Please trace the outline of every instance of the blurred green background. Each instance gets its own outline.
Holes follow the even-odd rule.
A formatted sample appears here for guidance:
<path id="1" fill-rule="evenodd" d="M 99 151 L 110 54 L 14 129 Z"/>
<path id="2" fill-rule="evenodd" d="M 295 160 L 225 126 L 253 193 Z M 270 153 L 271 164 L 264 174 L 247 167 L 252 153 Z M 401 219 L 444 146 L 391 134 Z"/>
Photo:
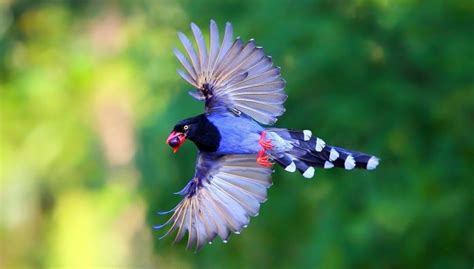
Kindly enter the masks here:
<path id="1" fill-rule="evenodd" d="M 441 1 L 396 0 L 308 1 L 273 0 L 177 1 L 26 1 L 0 0 L 0 39 L 1 177 L 0 268 L 471 268 L 474 264 L 474 179 L 472 169 L 474 161 L 474 2 L 469 0 Z M 279 119 L 277 126 L 311 130 L 329 143 L 372 153 L 383 158 L 377 171 L 320 170 L 313 181 L 277 169 L 267 203 L 262 206 L 260 214 L 240 236 L 233 236 L 227 245 L 217 242 L 197 253 L 186 251 L 184 242 L 173 246 L 171 237 L 160 241 L 151 227 L 166 220 L 155 212 L 173 207 L 181 198 L 171 193 L 181 189 L 194 173 L 195 146 L 187 142 L 176 156 L 164 142 L 171 128 L 178 120 L 202 112 L 202 105 L 187 96 L 188 85 L 174 73 L 178 65 L 171 48 L 180 46 L 176 33 L 180 31 L 190 34 L 189 23 L 195 21 L 208 36 L 209 19 L 216 19 L 222 31 L 225 21 L 232 21 L 236 34 L 246 39 L 254 38 L 279 65 L 287 82 L 287 113 Z"/>

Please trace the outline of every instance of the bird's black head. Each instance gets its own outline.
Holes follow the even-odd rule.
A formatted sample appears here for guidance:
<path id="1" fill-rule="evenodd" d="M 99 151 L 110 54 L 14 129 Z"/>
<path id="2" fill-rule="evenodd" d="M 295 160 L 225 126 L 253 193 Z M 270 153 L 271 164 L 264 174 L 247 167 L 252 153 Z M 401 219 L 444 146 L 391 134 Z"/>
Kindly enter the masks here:
<path id="1" fill-rule="evenodd" d="M 177 123 L 174 127 L 172 131 L 166 141 L 167 144 L 173 148 L 173 152 L 176 153 L 181 145 L 188 139 L 192 140 L 201 151 L 207 152 L 211 152 L 216 151 L 219 145 L 220 141 L 220 135 L 217 129 L 207 118 L 204 114 L 202 114 L 195 117 L 185 119 Z"/>

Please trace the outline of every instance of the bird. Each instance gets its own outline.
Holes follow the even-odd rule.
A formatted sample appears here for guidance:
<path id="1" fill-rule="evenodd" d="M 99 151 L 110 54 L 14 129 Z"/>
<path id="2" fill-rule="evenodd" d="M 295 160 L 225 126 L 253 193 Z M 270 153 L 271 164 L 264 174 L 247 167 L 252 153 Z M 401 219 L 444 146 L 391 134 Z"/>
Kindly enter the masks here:
<path id="1" fill-rule="evenodd" d="M 285 113 L 284 102 L 288 99 L 284 90 L 286 82 L 281 75 L 280 68 L 274 65 L 270 56 L 266 55 L 262 47 L 256 45 L 253 39 L 245 42 L 239 37 L 233 39 L 233 28 L 230 22 L 226 23 L 222 41 L 220 40 L 218 27 L 215 21 L 211 19 L 209 29 L 209 48 L 202 32 L 196 24 L 191 23 L 191 28 L 195 41 L 195 46 L 186 35 L 179 31 L 178 36 L 184 48 L 185 54 L 175 48 L 173 52 L 183 67 L 176 72 L 194 88 L 188 93 L 197 100 L 204 102 L 205 110 L 202 114 L 179 121 L 173 128 L 166 141 L 175 154 L 187 139 L 193 141 L 198 150 L 194 175 L 181 191 L 177 192 L 183 198 L 172 210 L 157 213 L 161 215 L 171 214 L 169 218 L 164 224 L 153 226 L 157 230 L 168 227 L 162 238 L 176 232 L 175 242 L 182 240 L 187 233 L 187 248 L 201 249 L 207 243 L 211 244 L 217 236 L 226 244 L 231 234 L 240 234 L 242 230 L 248 226 L 250 218 L 258 215 L 261 203 L 267 200 L 267 190 L 272 184 L 271 176 L 274 165 L 278 165 L 288 172 L 298 171 L 304 178 L 313 178 L 316 168 L 327 169 L 337 167 L 349 170 L 356 168 L 371 170 L 375 169 L 381 159 L 372 155 L 329 145 L 321 138 L 313 135 L 312 131 L 273 127 L 278 117 Z"/>

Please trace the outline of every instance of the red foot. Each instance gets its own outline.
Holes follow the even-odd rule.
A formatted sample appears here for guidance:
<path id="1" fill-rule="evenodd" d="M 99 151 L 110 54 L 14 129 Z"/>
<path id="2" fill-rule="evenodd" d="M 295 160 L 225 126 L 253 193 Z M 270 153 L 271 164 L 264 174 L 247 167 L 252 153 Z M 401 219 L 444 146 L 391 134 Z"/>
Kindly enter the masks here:
<path id="1" fill-rule="evenodd" d="M 260 165 L 266 167 L 272 167 L 273 163 L 269 160 L 269 156 L 266 154 L 264 149 L 261 149 L 257 155 L 257 157 L 256 162 Z"/>
<path id="2" fill-rule="evenodd" d="M 264 150 L 267 150 L 272 148 L 274 146 L 271 143 L 271 141 L 265 138 L 266 134 L 266 131 L 262 131 L 261 136 L 259 140 L 259 144 L 261 145 Z"/>
<path id="3" fill-rule="evenodd" d="M 266 150 L 268 150 L 272 148 L 273 146 L 271 143 L 271 141 L 265 138 L 266 132 L 264 131 L 262 131 L 260 139 L 258 141 L 262 148 L 258 153 L 257 158 L 257 160 L 256 160 L 259 165 L 266 167 L 272 167 L 273 163 L 271 162 L 269 157 L 266 153 Z"/>

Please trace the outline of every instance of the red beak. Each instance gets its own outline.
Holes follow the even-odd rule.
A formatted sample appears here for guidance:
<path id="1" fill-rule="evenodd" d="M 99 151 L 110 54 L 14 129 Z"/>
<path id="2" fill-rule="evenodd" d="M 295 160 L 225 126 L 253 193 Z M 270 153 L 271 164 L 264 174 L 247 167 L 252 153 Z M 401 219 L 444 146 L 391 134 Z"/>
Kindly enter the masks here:
<path id="1" fill-rule="evenodd" d="M 185 142 L 186 138 L 185 134 L 180 132 L 173 131 L 169 136 L 166 141 L 167 144 L 173 148 L 173 153 L 176 153 L 181 145 Z"/>

